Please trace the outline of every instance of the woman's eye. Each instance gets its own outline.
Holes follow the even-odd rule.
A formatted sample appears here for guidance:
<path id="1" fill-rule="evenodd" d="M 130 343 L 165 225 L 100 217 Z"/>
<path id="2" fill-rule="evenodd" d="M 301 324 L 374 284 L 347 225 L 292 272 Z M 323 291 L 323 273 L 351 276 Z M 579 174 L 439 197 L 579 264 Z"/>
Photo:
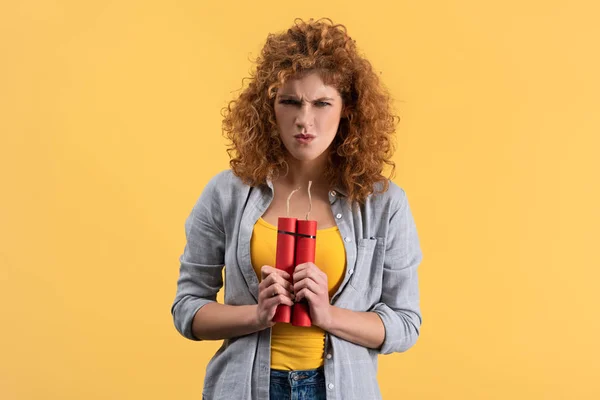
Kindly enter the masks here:
<path id="1" fill-rule="evenodd" d="M 278 102 L 281 104 L 285 104 L 300 105 L 300 102 L 296 100 L 288 99 L 283 99 Z M 313 103 L 318 107 L 320 108 L 331 105 L 330 104 L 330 103 L 322 101 L 320 101 Z"/>

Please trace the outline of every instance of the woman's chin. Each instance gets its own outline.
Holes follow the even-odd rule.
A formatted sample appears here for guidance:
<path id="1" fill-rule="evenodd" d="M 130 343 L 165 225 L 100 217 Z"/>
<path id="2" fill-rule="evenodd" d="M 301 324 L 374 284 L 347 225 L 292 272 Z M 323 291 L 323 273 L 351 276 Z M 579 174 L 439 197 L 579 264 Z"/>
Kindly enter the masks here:
<path id="1" fill-rule="evenodd" d="M 293 151 L 288 151 L 288 154 L 294 159 L 298 161 L 305 162 L 310 162 L 315 161 L 320 158 L 323 154 L 324 153 L 319 153 L 312 151 L 308 151 L 297 150 Z"/>

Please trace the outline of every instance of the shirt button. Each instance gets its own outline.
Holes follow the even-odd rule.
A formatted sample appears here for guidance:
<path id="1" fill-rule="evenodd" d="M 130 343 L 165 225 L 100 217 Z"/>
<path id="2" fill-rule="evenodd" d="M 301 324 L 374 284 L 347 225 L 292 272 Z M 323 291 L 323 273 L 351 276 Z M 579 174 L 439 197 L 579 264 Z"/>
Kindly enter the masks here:
<path id="1" fill-rule="evenodd" d="M 327 359 L 331 359 L 332 357 L 332 355 L 331 354 L 327 354 L 326 357 Z"/>
<path id="2" fill-rule="evenodd" d="M 334 191 L 332 191 L 331 190 L 330 195 L 335 197 L 336 196 L 336 192 Z"/>
<path id="3" fill-rule="evenodd" d="M 351 242 L 351 238 L 350 237 L 346 237 L 344 238 L 345 242 L 349 243 L 347 242 Z"/>
<path id="4" fill-rule="evenodd" d="M 333 383 L 329 383 L 328 386 L 329 389 L 333 389 L 334 387 Z"/>
<path id="5" fill-rule="evenodd" d="M 336 216 L 337 219 L 341 219 L 342 218 L 342 214 L 340 213 L 339 212 Z"/>

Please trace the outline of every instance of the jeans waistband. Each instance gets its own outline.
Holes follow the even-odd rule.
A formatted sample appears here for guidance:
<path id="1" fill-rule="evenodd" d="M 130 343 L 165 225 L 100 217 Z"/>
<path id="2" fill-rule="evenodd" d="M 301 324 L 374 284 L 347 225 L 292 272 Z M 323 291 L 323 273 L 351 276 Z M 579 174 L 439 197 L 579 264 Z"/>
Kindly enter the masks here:
<path id="1" fill-rule="evenodd" d="M 271 369 L 271 380 L 275 382 L 279 382 L 294 386 L 302 384 L 312 384 L 319 383 L 324 380 L 324 367 L 320 367 L 316 369 L 287 371 L 281 370 Z"/>

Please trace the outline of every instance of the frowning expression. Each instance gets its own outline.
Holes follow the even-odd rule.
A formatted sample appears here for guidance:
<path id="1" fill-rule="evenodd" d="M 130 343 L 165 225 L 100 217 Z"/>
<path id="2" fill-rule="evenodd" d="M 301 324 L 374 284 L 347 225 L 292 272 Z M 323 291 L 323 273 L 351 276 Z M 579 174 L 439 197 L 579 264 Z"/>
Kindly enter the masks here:
<path id="1" fill-rule="evenodd" d="M 291 156 L 302 161 L 310 161 L 326 155 L 326 151 L 333 141 L 336 135 L 340 120 L 342 108 L 342 99 L 337 89 L 324 83 L 318 73 L 312 72 L 300 78 L 288 80 L 277 92 L 274 108 L 279 133 L 283 143 Z"/>

